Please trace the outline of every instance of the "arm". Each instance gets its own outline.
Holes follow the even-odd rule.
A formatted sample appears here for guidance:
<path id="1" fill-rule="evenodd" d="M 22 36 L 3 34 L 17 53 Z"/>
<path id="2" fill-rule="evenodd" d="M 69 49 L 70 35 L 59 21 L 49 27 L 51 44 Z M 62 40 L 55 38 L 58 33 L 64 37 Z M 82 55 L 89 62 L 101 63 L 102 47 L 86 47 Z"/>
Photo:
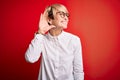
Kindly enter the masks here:
<path id="1" fill-rule="evenodd" d="M 78 37 L 75 42 L 74 40 L 75 44 L 75 47 L 74 56 L 73 69 L 74 73 L 73 71 L 74 75 L 74 80 L 84 80 L 84 75 L 83 68 L 82 55 L 82 49 L 81 45 L 80 40 Z"/>
<path id="2" fill-rule="evenodd" d="M 44 36 L 40 34 L 36 34 L 34 38 L 29 45 L 29 46 L 25 54 L 25 59 L 29 62 L 33 63 L 37 61 L 38 60 L 40 56 L 43 43 L 42 41 Z"/>
<path id="3" fill-rule="evenodd" d="M 25 54 L 25 59 L 29 62 L 34 63 L 35 62 L 39 59 L 43 46 L 43 42 L 44 34 L 50 29 L 56 26 L 50 25 L 48 23 L 47 11 L 44 11 L 44 14 L 41 14 L 39 24 L 39 28 L 37 33 L 34 38 L 31 42 L 31 44 L 29 44 L 29 46 Z"/>

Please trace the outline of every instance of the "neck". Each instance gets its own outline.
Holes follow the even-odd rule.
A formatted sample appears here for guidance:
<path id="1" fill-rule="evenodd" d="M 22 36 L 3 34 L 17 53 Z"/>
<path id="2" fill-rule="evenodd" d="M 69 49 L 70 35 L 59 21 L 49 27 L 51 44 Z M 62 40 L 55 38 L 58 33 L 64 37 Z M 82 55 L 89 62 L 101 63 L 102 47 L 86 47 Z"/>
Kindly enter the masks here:
<path id="1" fill-rule="evenodd" d="M 60 33 L 61 35 L 62 29 L 57 29 L 53 28 L 49 30 L 49 33 L 53 36 L 58 36 Z"/>

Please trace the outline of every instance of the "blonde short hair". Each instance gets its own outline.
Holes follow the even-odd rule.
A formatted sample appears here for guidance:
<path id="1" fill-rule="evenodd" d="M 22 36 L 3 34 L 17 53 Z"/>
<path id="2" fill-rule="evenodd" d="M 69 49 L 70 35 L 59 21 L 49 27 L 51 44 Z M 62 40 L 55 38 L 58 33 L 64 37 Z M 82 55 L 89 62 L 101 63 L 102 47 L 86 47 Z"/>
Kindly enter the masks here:
<path id="1" fill-rule="evenodd" d="M 68 12 L 68 11 L 66 7 L 64 5 L 60 4 L 53 4 L 49 6 L 44 10 L 46 10 L 48 14 L 48 18 L 53 19 L 54 19 L 55 12 L 58 11 L 64 10 L 67 14 Z"/>

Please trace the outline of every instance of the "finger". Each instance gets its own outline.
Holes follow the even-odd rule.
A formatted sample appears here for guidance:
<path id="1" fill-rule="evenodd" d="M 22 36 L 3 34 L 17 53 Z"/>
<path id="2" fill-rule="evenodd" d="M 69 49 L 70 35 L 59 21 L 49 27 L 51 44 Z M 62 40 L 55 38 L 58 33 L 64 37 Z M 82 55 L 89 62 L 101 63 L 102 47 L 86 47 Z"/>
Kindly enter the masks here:
<path id="1" fill-rule="evenodd" d="M 47 10 L 46 9 L 43 14 L 46 18 L 48 14 Z"/>
<path id="2" fill-rule="evenodd" d="M 48 18 L 48 13 L 46 9 L 43 14 L 44 21 L 45 20 L 49 19 Z"/>
<path id="3" fill-rule="evenodd" d="M 54 28 L 57 26 L 51 25 L 50 24 L 49 29 Z"/>
<path id="4" fill-rule="evenodd" d="M 40 16 L 40 22 L 42 20 L 43 16 L 42 12 Z"/>
<path id="5" fill-rule="evenodd" d="M 43 14 L 41 13 L 39 21 L 39 26 L 40 28 L 40 24 L 42 23 Z"/>
<path id="6" fill-rule="evenodd" d="M 57 26 L 52 25 L 49 27 L 53 27 L 52 28 Z"/>

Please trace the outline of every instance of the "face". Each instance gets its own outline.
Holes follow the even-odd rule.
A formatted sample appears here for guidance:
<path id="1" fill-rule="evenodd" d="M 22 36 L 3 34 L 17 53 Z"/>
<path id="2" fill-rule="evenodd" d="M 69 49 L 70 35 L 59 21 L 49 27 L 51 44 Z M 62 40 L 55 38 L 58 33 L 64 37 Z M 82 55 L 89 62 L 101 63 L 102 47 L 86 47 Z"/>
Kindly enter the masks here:
<path id="1" fill-rule="evenodd" d="M 55 27 L 56 25 L 56 28 L 59 28 L 66 29 L 68 24 L 69 18 L 68 20 L 69 14 L 67 13 L 66 12 L 64 9 L 59 10 L 61 9 L 54 11 L 54 20 L 53 18 L 52 23 Z"/>

